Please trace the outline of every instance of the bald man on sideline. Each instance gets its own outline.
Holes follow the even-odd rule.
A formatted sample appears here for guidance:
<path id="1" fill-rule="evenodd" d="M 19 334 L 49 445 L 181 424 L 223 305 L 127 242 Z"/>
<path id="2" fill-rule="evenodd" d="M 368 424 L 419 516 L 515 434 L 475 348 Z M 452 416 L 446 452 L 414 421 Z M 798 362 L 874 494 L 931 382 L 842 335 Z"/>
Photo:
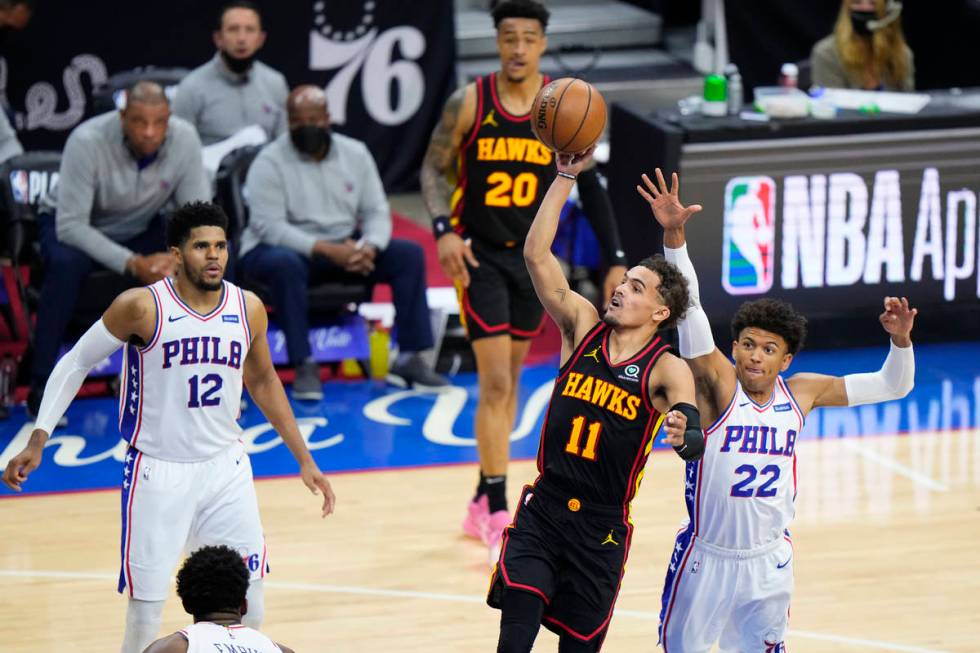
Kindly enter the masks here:
<path id="1" fill-rule="evenodd" d="M 174 265 L 165 245 L 163 213 L 187 202 L 209 200 L 211 193 L 202 167 L 201 143 L 192 125 L 172 115 L 166 95 L 158 84 L 140 81 L 127 90 L 127 107 L 91 118 L 74 128 L 65 145 L 57 187 L 39 206 L 38 233 L 45 272 L 38 311 L 28 413 L 35 417 L 45 384 L 54 366 L 63 338 L 86 278 L 93 272 L 104 268 L 130 277 L 132 285 L 148 285 L 171 273 Z"/>
<path id="2" fill-rule="evenodd" d="M 250 204 L 250 221 L 241 241 L 241 269 L 244 275 L 271 287 L 277 322 L 284 331 L 290 363 L 297 370 L 292 394 L 296 399 L 317 400 L 323 397 L 318 367 L 313 359 L 308 337 L 309 326 L 307 289 L 310 283 L 349 279 L 391 284 L 399 355 L 389 370 L 388 380 L 396 385 L 438 389 L 449 384 L 418 355 L 434 345 L 427 302 L 423 249 L 415 242 L 391 238 L 393 219 L 373 156 L 362 142 L 331 131 L 326 95 L 320 87 L 305 85 L 292 90 L 287 101 L 288 131 L 264 148 L 252 164 L 245 182 Z"/>

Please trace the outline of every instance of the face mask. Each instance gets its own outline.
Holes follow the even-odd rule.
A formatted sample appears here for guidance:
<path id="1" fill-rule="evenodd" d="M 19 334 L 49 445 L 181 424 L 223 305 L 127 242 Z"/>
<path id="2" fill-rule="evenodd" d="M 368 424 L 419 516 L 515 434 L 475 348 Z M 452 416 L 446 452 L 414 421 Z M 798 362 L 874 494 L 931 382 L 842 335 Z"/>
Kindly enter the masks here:
<path id="1" fill-rule="evenodd" d="M 220 51 L 221 56 L 225 64 L 230 71 L 236 74 L 242 74 L 248 71 L 251 67 L 255 59 L 255 55 L 254 52 L 251 56 L 243 58 L 237 58 L 230 55 L 224 51 Z"/>
<path id="2" fill-rule="evenodd" d="M 329 152 L 332 138 L 331 131 L 329 127 L 324 128 L 315 126 L 302 126 L 290 130 L 290 137 L 293 144 L 299 151 L 310 156 L 316 156 L 322 153 L 325 158 Z"/>
<path id="3" fill-rule="evenodd" d="M 878 19 L 874 11 L 852 11 L 850 15 L 852 26 L 855 33 L 862 36 L 868 36 L 872 32 L 868 24 L 870 22 Z"/>

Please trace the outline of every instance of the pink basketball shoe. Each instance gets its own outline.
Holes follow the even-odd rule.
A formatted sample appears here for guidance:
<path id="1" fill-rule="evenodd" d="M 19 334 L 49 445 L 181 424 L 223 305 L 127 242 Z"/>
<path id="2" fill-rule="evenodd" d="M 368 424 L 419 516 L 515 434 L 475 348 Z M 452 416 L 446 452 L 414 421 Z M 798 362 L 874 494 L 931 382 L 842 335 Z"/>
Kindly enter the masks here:
<path id="1" fill-rule="evenodd" d="M 510 524 L 512 520 L 511 514 L 506 510 L 500 510 L 490 514 L 487 520 L 483 540 L 488 547 L 489 562 L 491 566 L 497 563 L 500 553 L 503 533 Z"/>
<path id="2" fill-rule="evenodd" d="M 471 501 L 468 505 L 467 510 L 467 514 L 462 524 L 464 534 L 475 539 L 482 539 L 489 516 L 488 499 L 486 495 L 481 495 L 478 499 Z"/>

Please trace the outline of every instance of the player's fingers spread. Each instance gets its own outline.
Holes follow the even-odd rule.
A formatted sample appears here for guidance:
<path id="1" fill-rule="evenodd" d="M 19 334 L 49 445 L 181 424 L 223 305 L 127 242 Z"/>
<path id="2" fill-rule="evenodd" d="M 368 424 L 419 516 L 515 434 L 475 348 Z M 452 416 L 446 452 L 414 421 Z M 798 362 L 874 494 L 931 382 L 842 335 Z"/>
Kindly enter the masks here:
<path id="1" fill-rule="evenodd" d="M 644 182 L 644 184 L 653 196 L 653 197 L 657 197 L 659 194 L 658 190 L 653 182 L 648 175 L 644 173 L 641 178 Z"/>
<path id="2" fill-rule="evenodd" d="M 679 193 L 679 179 L 677 173 L 673 171 L 671 182 L 671 194 L 678 195 Z"/>
<path id="3" fill-rule="evenodd" d="M 662 171 L 659 167 L 655 169 L 655 173 L 657 180 L 657 187 L 660 192 L 666 194 L 668 193 L 668 188 Z"/>

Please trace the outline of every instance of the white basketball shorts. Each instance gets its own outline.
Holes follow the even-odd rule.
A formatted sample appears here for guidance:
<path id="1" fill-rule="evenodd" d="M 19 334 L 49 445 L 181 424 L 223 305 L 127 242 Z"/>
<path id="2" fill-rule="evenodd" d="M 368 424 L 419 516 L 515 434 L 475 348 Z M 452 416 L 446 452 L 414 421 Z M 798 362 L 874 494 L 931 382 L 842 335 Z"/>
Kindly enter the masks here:
<path id="1" fill-rule="evenodd" d="M 189 463 L 165 461 L 146 455 L 134 448 L 128 450 L 124 466 L 121 500 L 122 525 L 119 593 L 127 589 L 131 598 L 147 601 L 165 600 L 169 594 L 172 574 L 182 555 L 208 545 L 227 545 L 241 554 L 254 579 L 263 577 L 268 571 L 267 557 L 250 462 L 242 443 L 238 441 L 209 460 Z"/>
<path id="2" fill-rule="evenodd" d="M 792 543 L 788 535 L 756 549 L 734 550 L 714 546 L 692 536 L 690 527 L 678 534 L 664 587 L 660 631 L 661 645 L 666 653 L 708 653 L 717 641 L 720 653 L 785 653 L 784 637 L 788 624 L 790 602 L 794 584 L 792 558 Z"/>

